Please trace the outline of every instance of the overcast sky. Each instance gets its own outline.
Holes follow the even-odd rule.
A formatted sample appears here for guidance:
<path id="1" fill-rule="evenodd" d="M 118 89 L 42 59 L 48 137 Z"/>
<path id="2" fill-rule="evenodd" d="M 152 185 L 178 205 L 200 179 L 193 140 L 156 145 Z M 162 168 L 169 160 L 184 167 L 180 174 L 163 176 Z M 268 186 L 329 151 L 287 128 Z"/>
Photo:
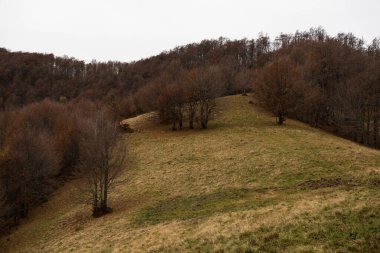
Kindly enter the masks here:
<path id="1" fill-rule="evenodd" d="M 330 36 L 340 32 L 351 32 L 369 42 L 375 37 L 380 37 L 380 0 L 272 0 L 268 1 L 240 0 L 102 0 L 0 0 L 0 47 L 4 47 L 12 51 L 22 51 L 52 53 L 59 56 L 66 55 L 89 61 L 93 59 L 104 61 L 112 60 L 125 61 L 137 60 L 151 56 L 180 45 L 223 36 L 231 39 L 254 38 L 261 32 L 267 33 L 272 39 L 280 33 L 293 33 L 297 30 L 307 30 L 311 27 L 323 26 Z"/>

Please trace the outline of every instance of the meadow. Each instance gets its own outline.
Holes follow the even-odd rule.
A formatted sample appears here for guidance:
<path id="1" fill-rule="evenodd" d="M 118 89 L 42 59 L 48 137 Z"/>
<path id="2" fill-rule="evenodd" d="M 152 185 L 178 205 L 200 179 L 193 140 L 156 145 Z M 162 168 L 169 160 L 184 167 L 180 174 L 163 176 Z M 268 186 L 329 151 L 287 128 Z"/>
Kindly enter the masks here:
<path id="1" fill-rule="evenodd" d="M 218 109 L 207 130 L 194 130 L 170 131 L 170 126 L 156 124 L 155 117 L 149 114 L 130 120 L 134 133 L 124 135 L 123 141 L 128 145 L 129 158 L 122 175 L 111 192 L 110 202 L 113 212 L 99 218 L 92 218 L 90 207 L 72 199 L 80 194 L 77 185 L 81 184 L 80 180 L 69 181 L 57 191 L 48 202 L 32 211 L 29 218 L 23 220 L 21 225 L 13 229 L 11 234 L 0 238 L 0 252 L 259 252 L 380 252 L 380 151 L 365 147 L 296 121 L 288 119 L 283 126 L 276 125 L 274 117 L 249 103 L 250 98 L 238 95 L 218 99 Z"/>

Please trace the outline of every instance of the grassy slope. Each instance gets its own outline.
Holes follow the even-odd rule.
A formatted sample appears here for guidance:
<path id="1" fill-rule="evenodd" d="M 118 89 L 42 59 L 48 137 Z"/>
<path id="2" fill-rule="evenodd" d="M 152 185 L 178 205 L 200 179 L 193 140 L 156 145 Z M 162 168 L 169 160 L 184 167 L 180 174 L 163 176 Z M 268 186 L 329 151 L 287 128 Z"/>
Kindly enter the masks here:
<path id="1" fill-rule="evenodd" d="M 128 136 L 131 156 L 128 167 L 122 177 L 122 182 L 115 188 L 110 202 L 115 211 L 104 217 L 92 219 L 87 207 L 71 201 L 78 193 L 72 182 L 67 184 L 56 193 L 51 200 L 42 207 L 34 210 L 30 218 L 10 235 L 9 242 L 4 237 L 0 241 L 1 247 L 10 252 L 138 252 L 142 251 L 163 252 L 223 252 L 324 252 L 349 251 L 376 252 L 380 244 L 380 153 L 289 119 L 284 126 L 275 126 L 273 118 L 248 103 L 249 98 L 240 96 L 224 97 L 219 100 L 221 111 L 208 130 L 168 132 L 161 127 L 148 128 Z"/>

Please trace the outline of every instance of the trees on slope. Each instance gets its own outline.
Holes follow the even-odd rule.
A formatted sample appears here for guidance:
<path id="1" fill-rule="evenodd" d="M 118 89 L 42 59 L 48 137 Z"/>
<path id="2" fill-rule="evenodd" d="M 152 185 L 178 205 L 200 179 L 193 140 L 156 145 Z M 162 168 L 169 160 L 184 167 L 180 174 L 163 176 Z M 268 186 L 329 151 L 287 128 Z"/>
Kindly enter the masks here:
<path id="1" fill-rule="evenodd" d="M 256 69 L 255 81 L 252 88 L 257 99 L 263 106 L 276 115 L 279 123 L 283 123 L 282 114 L 301 120 L 314 126 L 322 128 L 366 145 L 378 148 L 380 139 L 379 128 L 380 74 L 379 70 L 380 54 L 380 43 L 377 38 L 365 48 L 363 41 L 350 34 L 339 34 L 334 37 L 328 36 L 323 29 L 312 29 L 308 32 L 298 32 L 294 35 L 281 36 L 277 38 L 272 49 L 271 61 L 262 68 Z M 285 64 L 280 63 L 284 58 L 289 58 Z"/>
<path id="2" fill-rule="evenodd" d="M 115 140 L 119 138 L 117 127 L 105 111 L 101 113 L 93 113 L 97 107 L 91 102 L 86 103 L 83 101 L 79 103 L 60 104 L 49 101 L 45 101 L 28 105 L 21 109 L 8 112 L 0 112 L 0 196 L 1 207 L 0 214 L 0 231 L 13 225 L 17 225 L 20 218 L 27 217 L 30 209 L 35 206 L 48 200 L 49 195 L 59 186 L 62 179 L 73 176 L 74 169 L 81 165 L 88 165 L 86 172 L 93 170 L 93 174 L 83 173 L 83 176 L 98 175 L 101 167 L 101 184 L 97 183 L 100 189 L 105 189 L 99 197 L 99 206 L 96 211 L 107 209 L 108 191 L 118 171 L 125 156 L 125 152 L 115 152 L 124 149 Z M 92 162 L 96 167 L 90 167 Z"/>
<path id="3" fill-rule="evenodd" d="M 4 130 L 6 134 L 3 142 L 0 146 L 0 187 L 4 188 L 4 193 L 6 201 L 7 210 L 5 215 L 9 218 L 12 218 L 14 223 L 17 224 L 19 218 L 28 217 L 29 209 L 39 203 L 46 201 L 50 193 L 56 188 L 57 184 L 56 178 L 60 172 L 60 159 L 62 154 L 58 152 L 55 147 L 55 117 L 59 114 L 60 108 L 48 103 L 43 103 L 38 105 L 32 105 L 12 113 L 9 117 L 9 122 Z"/>
<path id="4" fill-rule="evenodd" d="M 215 109 L 216 105 L 215 99 L 222 95 L 225 88 L 225 83 L 222 77 L 221 69 L 217 66 L 211 66 L 207 68 L 199 69 L 195 72 L 191 81 L 194 82 L 192 88 L 194 89 L 193 92 L 194 101 L 196 101 L 199 108 L 199 113 L 201 128 L 205 129 L 208 127 L 208 123 Z"/>
<path id="5" fill-rule="evenodd" d="M 258 72 L 256 81 L 254 85 L 254 94 L 259 103 L 275 115 L 278 124 L 282 125 L 289 110 L 294 109 L 298 102 L 297 101 L 299 86 L 297 86 L 300 81 L 300 75 L 296 67 L 296 64 L 288 57 L 280 57 L 279 59 L 267 65 L 259 72 Z"/>
<path id="6" fill-rule="evenodd" d="M 160 94 L 157 102 L 161 119 L 163 121 L 170 121 L 172 124 L 172 130 L 175 131 L 176 129 L 176 122 L 181 130 L 183 126 L 184 112 L 186 103 L 183 86 L 177 83 L 170 83 L 161 86 Z"/>
<path id="7" fill-rule="evenodd" d="M 43 132 L 38 132 L 26 124 L 20 127 L 18 133 L 12 139 L 10 146 L 10 163 L 13 164 L 12 169 L 8 169 L 4 184 L 9 198 L 15 200 L 13 207 L 21 218 L 28 217 L 29 209 L 36 203 L 40 203 L 46 201 L 48 196 L 56 187 L 52 179 L 58 175 L 59 171 L 59 155 L 54 151 L 52 137 Z"/>
<path id="8" fill-rule="evenodd" d="M 162 118 L 172 122 L 172 130 L 176 130 L 176 122 L 178 122 L 180 130 L 182 129 L 185 113 L 187 113 L 189 128 L 193 129 L 197 113 L 199 117 L 200 127 L 204 129 L 207 128 L 208 124 L 216 105 L 215 99 L 219 97 L 226 90 L 225 80 L 223 77 L 221 69 L 217 66 L 211 66 L 209 67 L 199 68 L 191 70 L 189 73 L 183 73 L 179 79 L 175 82 L 163 84 L 162 83 L 157 105 Z M 164 82 L 169 79 L 163 79 Z"/>

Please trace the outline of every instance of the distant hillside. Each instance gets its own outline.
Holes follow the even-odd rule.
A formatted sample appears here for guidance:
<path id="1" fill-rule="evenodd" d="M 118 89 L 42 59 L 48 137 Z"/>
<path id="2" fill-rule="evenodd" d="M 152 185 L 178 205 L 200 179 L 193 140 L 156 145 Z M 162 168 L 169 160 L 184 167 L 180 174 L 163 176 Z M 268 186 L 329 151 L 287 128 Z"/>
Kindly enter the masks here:
<path id="1" fill-rule="evenodd" d="M 287 100 L 295 103 L 288 103 L 284 115 L 310 124 L 371 147 L 380 148 L 380 39 L 366 42 L 350 33 L 329 36 L 323 28 L 319 27 L 303 31 L 297 31 L 293 34 L 280 34 L 275 39 L 261 34 L 255 39 L 230 40 L 223 37 L 180 46 L 152 57 L 131 63 L 109 62 L 94 62 L 88 63 L 72 58 L 33 53 L 11 52 L 0 48 L 0 111 L 7 111 L 46 99 L 63 102 L 90 100 L 104 107 L 109 107 L 112 112 L 121 117 L 130 117 L 155 110 L 164 111 L 168 105 L 161 102 L 171 97 L 183 99 L 181 103 L 188 102 L 189 98 L 184 95 L 170 94 L 172 86 L 185 90 L 201 75 L 212 70 L 217 73 L 218 81 L 223 87 L 219 95 L 230 95 L 257 89 L 262 72 L 266 72 L 268 65 L 274 65 L 286 58 L 291 70 L 292 88 L 273 90 L 274 80 L 287 80 L 275 77 L 262 83 L 271 91 L 264 96 L 265 100 L 283 101 L 277 96 L 283 92 L 287 93 Z M 271 105 L 272 110 L 283 106 Z M 274 72 L 267 75 L 273 76 Z"/>
<path id="2" fill-rule="evenodd" d="M 373 150 L 290 119 L 282 126 L 276 126 L 273 117 L 248 103 L 250 97 L 230 96 L 218 99 L 219 109 L 214 121 L 210 122 L 209 129 L 190 131 L 186 130 L 171 132 L 168 127 L 151 123 L 151 115 L 140 117 L 132 120 L 137 131 L 124 137 L 129 149 L 130 157 L 119 183 L 112 192 L 110 203 L 114 211 L 100 218 L 92 218 L 89 207 L 70 201 L 79 194 L 76 186 L 80 181 L 69 182 L 59 189 L 48 202 L 37 208 L 11 234 L 0 239 L 0 252 L 209 252 L 380 252 L 380 151 Z"/>

